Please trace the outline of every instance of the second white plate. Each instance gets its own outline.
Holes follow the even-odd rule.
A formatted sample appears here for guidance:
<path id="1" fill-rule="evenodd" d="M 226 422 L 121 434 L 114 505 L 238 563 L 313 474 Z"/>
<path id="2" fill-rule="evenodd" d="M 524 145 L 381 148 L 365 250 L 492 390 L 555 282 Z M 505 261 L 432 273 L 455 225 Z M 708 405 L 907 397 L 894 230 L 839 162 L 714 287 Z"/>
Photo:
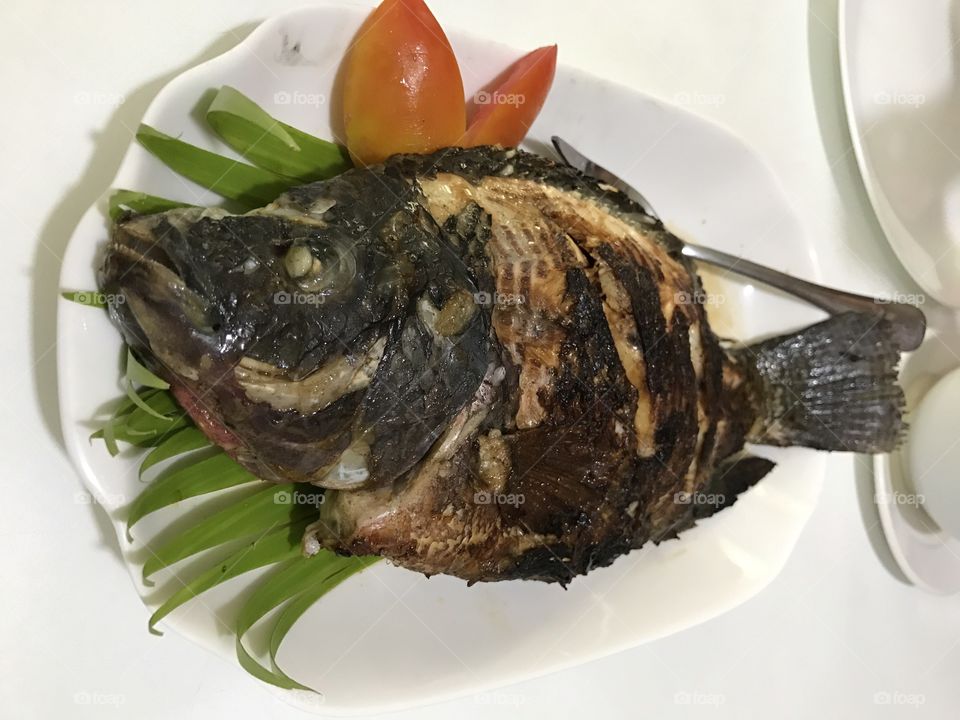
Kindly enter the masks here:
<path id="1" fill-rule="evenodd" d="M 960 4 L 947 0 L 842 0 L 840 4 L 839 40 L 844 97 L 853 146 L 868 195 L 885 234 L 903 266 L 927 293 L 944 304 L 960 308 L 960 99 Z"/>

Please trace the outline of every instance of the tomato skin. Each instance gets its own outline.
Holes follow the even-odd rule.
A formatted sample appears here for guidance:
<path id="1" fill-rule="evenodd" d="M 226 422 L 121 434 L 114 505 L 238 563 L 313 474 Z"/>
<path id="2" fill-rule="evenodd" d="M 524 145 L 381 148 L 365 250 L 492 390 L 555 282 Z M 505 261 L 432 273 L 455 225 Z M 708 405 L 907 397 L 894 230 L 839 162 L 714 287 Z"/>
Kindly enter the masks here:
<path id="1" fill-rule="evenodd" d="M 362 165 L 378 163 L 395 153 L 423 153 L 461 143 L 466 128 L 466 115 L 463 86 L 459 67 L 450 43 L 436 19 L 422 0 L 383 0 L 361 26 L 345 58 L 343 74 L 343 116 L 347 147 L 356 163 Z"/>
<path id="2" fill-rule="evenodd" d="M 489 145 L 516 146 L 523 140 L 544 104 L 554 79 L 557 56 L 557 45 L 538 48 L 518 60 L 500 76 L 501 80 L 493 90 L 481 91 L 475 95 L 473 103 L 475 111 L 462 142 L 464 146 Z"/>

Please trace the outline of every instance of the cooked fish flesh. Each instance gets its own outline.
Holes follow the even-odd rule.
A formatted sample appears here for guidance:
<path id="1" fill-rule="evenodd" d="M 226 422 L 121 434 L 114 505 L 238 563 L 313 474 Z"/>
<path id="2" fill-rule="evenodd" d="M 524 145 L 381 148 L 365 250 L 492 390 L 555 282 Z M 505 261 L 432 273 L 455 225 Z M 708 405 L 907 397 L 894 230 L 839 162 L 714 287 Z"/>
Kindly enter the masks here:
<path id="1" fill-rule="evenodd" d="M 99 277 L 104 292 L 121 299 L 108 309 L 130 347 L 166 381 L 203 433 L 264 481 L 307 483 L 327 489 L 324 502 L 303 541 L 304 550 L 376 555 L 425 574 L 447 573 L 473 582 L 521 578 L 565 583 L 646 543 L 664 541 L 726 506 L 771 469 L 772 462 L 746 453 L 745 442 L 873 453 L 890 450 L 901 437 L 903 396 L 895 381 L 899 353 L 886 322 L 855 314 L 840 315 L 800 331 L 747 346 L 720 341 L 710 329 L 700 282 L 675 237 L 622 194 L 540 156 L 490 147 L 393 157 L 384 164 L 293 189 L 266 207 L 239 216 L 220 209 L 191 208 L 120 219 L 113 227 Z"/>

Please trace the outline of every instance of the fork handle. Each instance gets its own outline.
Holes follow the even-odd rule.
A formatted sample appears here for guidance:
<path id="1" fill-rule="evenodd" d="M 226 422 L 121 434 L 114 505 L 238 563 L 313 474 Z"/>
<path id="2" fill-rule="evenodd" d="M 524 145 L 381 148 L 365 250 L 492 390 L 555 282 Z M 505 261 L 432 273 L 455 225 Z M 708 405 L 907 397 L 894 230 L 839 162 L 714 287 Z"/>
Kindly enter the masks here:
<path id="1" fill-rule="evenodd" d="M 794 295 L 832 314 L 851 311 L 874 315 L 885 318 L 890 322 L 894 337 L 901 350 L 908 351 L 919 347 L 925 335 L 926 319 L 922 311 L 914 305 L 854 294 L 815 284 L 738 257 L 716 250 L 685 242 L 682 253 L 686 256 L 759 281 Z"/>

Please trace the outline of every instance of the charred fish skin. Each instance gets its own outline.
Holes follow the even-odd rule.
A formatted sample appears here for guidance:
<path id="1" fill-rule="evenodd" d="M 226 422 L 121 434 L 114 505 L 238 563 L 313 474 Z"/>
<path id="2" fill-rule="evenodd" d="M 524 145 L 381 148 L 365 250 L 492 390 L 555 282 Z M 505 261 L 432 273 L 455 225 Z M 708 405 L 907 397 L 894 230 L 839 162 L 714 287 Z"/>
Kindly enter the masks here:
<path id="1" fill-rule="evenodd" d="M 305 535 L 304 549 L 381 555 L 415 571 L 456 575 L 470 582 L 521 578 L 564 583 L 649 542 L 663 542 L 725 506 L 769 471 L 773 464 L 741 452 L 746 440 L 843 449 L 886 448 L 902 430 L 895 366 L 898 354 L 885 327 L 866 328 L 862 317 L 836 319 L 750 348 L 723 345 L 710 330 L 699 280 L 675 237 L 625 196 L 546 159 L 509 148 L 448 148 L 426 156 L 395 156 L 383 165 L 294 189 L 267 207 L 242 217 L 195 209 L 121 220 L 103 263 L 103 286 L 135 300 L 112 311 L 127 339 L 172 385 L 201 428 L 262 479 L 311 482 L 329 488 L 318 518 Z M 323 301 L 305 307 L 271 303 L 276 292 L 320 293 Z M 813 409 L 805 414 L 788 405 L 794 395 Z"/>
<path id="2" fill-rule="evenodd" d="M 445 306 L 476 296 L 476 287 L 439 227 L 418 203 L 410 201 L 408 185 L 401 179 L 352 176 L 287 194 L 273 205 L 242 217 L 193 209 L 121 220 L 116 226 L 101 269 L 101 284 L 129 300 L 111 309 L 125 337 L 189 405 L 204 409 L 201 428 L 231 440 L 228 449 L 238 461 L 260 477 L 277 482 L 317 482 L 331 487 L 390 482 L 417 462 L 453 414 L 473 395 L 491 359 L 486 319 L 482 313 L 443 313 Z M 308 402 L 310 378 L 335 374 L 330 365 L 341 365 L 345 395 L 332 404 L 317 403 L 312 412 L 300 413 L 293 407 Z M 156 304 L 174 280 L 206 309 L 202 323 Z M 138 257 L 136 236 L 150 238 L 150 254 L 161 262 Z M 309 261 L 291 269 L 290 254 L 305 251 Z"/>
<path id="3" fill-rule="evenodd" d="M 702 297 L 698 279 L 681 254 L 678 241 L 621 195 L 597 185 L 570 169 L 522 152 L 457 150 L 433 156 L 395 159 L 403 172 L 417 178 L 433 215 L 458 210 L 451 196 L 478 202 L 497 216 L 488 251 L 498 296 L 524 298 L 520 305 L 493 306 L 491 323 L 519 382 L 508 392 L 521 398 L 516 431 L 507 438 L 516 462 L 505 496 L 534 498 L 521 506 L 500 508 L 499 515 L 540 538 L 565 538 L 542 555 L 561 577 L 609 562 L 622 550 L 609 537 L 662 540 L 685 523 L 690 509 L 673 501 L 677 492 L 692 492 L 709 478 L 714 443 L 718 442 L 718 397 L 721 392 L 723 355 L 708 325 L 702 304 L 682 300 Z M 527 208 L 528 217 L 518 217 L 518 207 Z"/>
<path id="4" fill-rule="evenodd" d="M 448 457 L 429 456 L 392 494 L 387 515 L 378 492 L 338 493 L 330 498 L 308 544 L 389 556 L 406 566 L 429 573 L 441 570 L 473 581 L 518 578 L 565 582 L 651 539 L 667 538 L 690 521 L 692 509 L 673 501 L 677 490 L 694 489 L 708 478 L 717 425 L 711 422 L 721 389 L 723 357 L 699 304 L 677 306 L 676 296 L 700 297 L 698 282 L 680 254 L 676 240 L 634 206 L 567 169 L 515 150 L 446 150 L 436 155 L 393 158 L 385 171 L 406 177 L 422 194 L 420 201 L 445 228 L 461 228 L 456 246 L 474 249 L 471 266 L 490 278 L 490 324 L 505 374 L 499 399 L 485 407 L 473 438 L 465 437 Z M 623 242 L 611 248 L 599 241 L 609 215 L 621 231 L 640 226 L 653 257 Z M 482 453 L 493 444 L 509 470 L 491 482 Z M 478 209 L 484 212 L 482 239 L 461 230 L 475 225 Z M 668 276 L 683 283 L 665 293 L 661 282 Z M 705 348 L 694 367 L 692 348 Z M 699 453 L 700 467 L 692 469 L 691 456 Z"/>
<path id="5" fill-rule="evenodd" d="M 415 179 L 433 216 L 451 226 L 479 205 L 493 215 L 486 245 L 495 296 L 525 296 L 523 305 L 493 305 L 490 320 L 507 370 L 505 397 L 521 398 L 502 425 L 480 424 L 474 443 L 464 443 L 453 457 L 428 459 L 391 497 L 387 514 L 381 499 L 341 493 L 329 501 L 311 537 L 315 540 L 335 526 L 335 544 L 353 552 L 386 554 L 401 564 L 429 574 L 440 569 L 472 581 L 524 578 L 564 583 L 642 544 L 670 539 L 699 519 L 733 503 L 738 494 L 772 470 L 771 462 L 739 453 L 749 432 L 776 425 L 776 409 L 763 403 L 766 349 L 723 348 L 708 326 L 698 277 L 680 253 L 679 242 L 627 200 L 563 168 L 522 153 L 474 151 L 453 149 L 434 156 L 392 159 L 404 175 Z M 874 404 L 877 415 L 890 423 L 882 442 L 890 442 L 900 428 L 892 371 L 897 353 L 886 338 L 885 356 L 872 372 L 889 391 L 890 404 Z M 835 322 L 792 338 L 800 358 L 818 335 L 849 343 L 858 338 L 856 323 Z M 491 486 L 480 471 L 491 433 L 505 449 L 510 471 L 505 479 Z M 545 338 L 562 359 L 544 383 L 537 382 L 545 360 L 538 341 Z M 820 360 L 834 364 L 837 377 L 850 373 L 850 364 L 820 356 Z M 517 207 L 537 208 L 533 221 L 510 215 Z M 529 407 L 524 406 L 525 387 L 538 389 Z M 792 360 L 784 355 L 774 365 L 785 370 Z M 834 436 L 826 446 L 849 450 Z M 779 394 L 805 390 L 801 381 Z M 724 498 L 712 505 L 698 501 L 702 497 Z"/>

